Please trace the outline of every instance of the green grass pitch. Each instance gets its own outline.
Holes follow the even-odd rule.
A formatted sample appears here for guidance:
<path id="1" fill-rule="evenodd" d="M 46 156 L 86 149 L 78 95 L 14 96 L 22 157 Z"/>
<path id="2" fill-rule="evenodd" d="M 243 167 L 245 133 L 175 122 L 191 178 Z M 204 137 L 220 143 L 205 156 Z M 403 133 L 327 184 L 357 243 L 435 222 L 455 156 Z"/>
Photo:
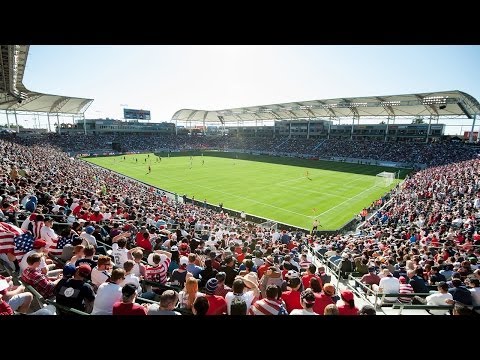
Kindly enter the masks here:
<path id="1" fill-rule="evenodd" d="M 324 161 L 249 155 L 243 154 L 205 152 L 204 155 L 194 155 L 191 160 L 189 154 L 173 154 L 169 157 L 162 153 L 161 161 L 157 161 L 157 156 L 153 154 L 134 154 L 123 156 L 98 157 L 86 158 L 85 160 L 179 195 L 194 196 L 196 201 L 202 202 L 206 199 L 208 203 L 216 205 L 223 203 L 224 208 L 232 209 L 310 230 L 314 217 L 318 218 L 323 230 L 336 230 L 357 215 L 363 208 L 368 206 L 397 184 L 399 180 L 395 180 L 391 187 L 375 186 L 376 180 L 375 175 L 382 171 L 396 171 L 396 169 L 365 165 Z M 401 170 L 402 179 L 409 170 Z M 152 173 L 147 173 L 150 165 Z"/>

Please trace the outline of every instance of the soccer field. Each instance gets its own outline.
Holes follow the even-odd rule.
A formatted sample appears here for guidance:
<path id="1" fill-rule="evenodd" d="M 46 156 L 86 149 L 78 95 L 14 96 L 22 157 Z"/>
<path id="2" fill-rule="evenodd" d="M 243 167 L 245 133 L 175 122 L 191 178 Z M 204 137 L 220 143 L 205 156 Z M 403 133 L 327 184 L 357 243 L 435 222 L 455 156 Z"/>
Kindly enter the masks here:
<path id="1" fill-rule="evenodd" d="M 196 201 L 202 202 L 206 199 L 208 203 L 215 205 L 223 203 L 224 208 L 232 209 L 310 230 L 314 217 L 318 218 L 322 227 L 318 230 L 336 230 L 357 215 L 362 210 L 384 194 L 400 180 L 395 180 L 391 187 L 375 186 L 376 180 L 375 175 L 383 171 L 396 171 L 392 168 L 323 161 L 238 154 L 239 159 L 233 154 L 216 154 L 205 152 L 205 156 L 197 155 L 190 160 L 190 155 L 174 154 L 170 157 L 162 156 L 160 162 L 154 154 L 135 154 L 123 156 L 99 157 L 86 158 L 85 160 L 179 195 L 194 196 Z M 402 179 L 409 170 L 402 170 Z M 147 173 L 150 165 L 152 173 Z"/>

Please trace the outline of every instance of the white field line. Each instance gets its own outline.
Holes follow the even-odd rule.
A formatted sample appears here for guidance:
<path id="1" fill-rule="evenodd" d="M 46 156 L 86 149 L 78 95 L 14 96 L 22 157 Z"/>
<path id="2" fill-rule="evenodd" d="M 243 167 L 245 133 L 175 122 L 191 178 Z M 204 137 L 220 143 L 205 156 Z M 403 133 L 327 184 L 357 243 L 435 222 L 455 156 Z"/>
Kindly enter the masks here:
<path id="1" fill-rule="evenodd" d="M 366 189 L 365 190 L 350 198 L 325 211 L 316 215 L 317 216 L 319 216 L 329 212 L 336 208 L 357 197 L 361 195 L 366 192 L 368 192 L 372 189 L 376 187 L 375 185 L 371 187 Z"/>

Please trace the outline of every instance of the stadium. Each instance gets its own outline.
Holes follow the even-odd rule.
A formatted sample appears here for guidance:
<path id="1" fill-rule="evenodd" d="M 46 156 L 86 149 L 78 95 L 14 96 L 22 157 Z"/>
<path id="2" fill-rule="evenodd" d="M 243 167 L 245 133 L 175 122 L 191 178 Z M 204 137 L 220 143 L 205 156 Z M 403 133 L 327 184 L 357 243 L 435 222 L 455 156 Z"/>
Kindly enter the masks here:
<path id="1" fill-rule="evenodd" d="M 151 122 L 150 110 L 124 108 L 123 119 L 86 118 L 85 113 L 95 99 L 50 94 L 28 90 L 23 83 L 29 51 L 28 45 L 1 45 L 0 112 L 4 112 L 6 124 L 0 133 L 2 177 L 0 185 L 0 314 L 77 315 L 364 315 L 478 315 L 480 311 L 480 271 L 477 264 L 480 253 L 480 148 L 475 127 L 480 104 L 473 96 L 459 90 L 311 100 L 213 110 L 179 108 L 167 122 Z M 448 121 L 469 123 L 463 137 L 447 135 Z M 32 116 L 47 120 L 47 128 L 24 128 L 21 116 Z"/>

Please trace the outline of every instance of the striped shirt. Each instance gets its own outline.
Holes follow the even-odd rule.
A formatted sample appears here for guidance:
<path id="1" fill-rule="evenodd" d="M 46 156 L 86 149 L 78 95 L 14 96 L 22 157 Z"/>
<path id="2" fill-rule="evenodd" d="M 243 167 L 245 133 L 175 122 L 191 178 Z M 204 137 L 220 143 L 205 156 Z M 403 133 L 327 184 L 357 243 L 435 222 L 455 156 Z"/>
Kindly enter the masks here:
<path id="1" fill-rule="evenodd" d="M 281 299 L 275 300 L 271 300 L 267 298 L 256 301 L 251 307 L 248 312 L 248 315 L 278 315 L 282 305 L 285 306 Z"/>
<path id="2" fill-rule="evenodd" d="M 400 283 L 399 295 L 400 294 L 410 294 L 415 292 L 410 284 L 404 284 Z M 401 303 L 411 303 L 412 299 L 411 297 L 399 297 L 398 300 Z"/>
<path id="3" fill-rule="evenodd" d="M 162 258 L 158 266 L 148 266 L 146 270 L 145 279 L 163 284 L 167 283 L 167 273 L 169 265 L 170 265 L 171 259 L 162 254 L 161 257 Z"/>

